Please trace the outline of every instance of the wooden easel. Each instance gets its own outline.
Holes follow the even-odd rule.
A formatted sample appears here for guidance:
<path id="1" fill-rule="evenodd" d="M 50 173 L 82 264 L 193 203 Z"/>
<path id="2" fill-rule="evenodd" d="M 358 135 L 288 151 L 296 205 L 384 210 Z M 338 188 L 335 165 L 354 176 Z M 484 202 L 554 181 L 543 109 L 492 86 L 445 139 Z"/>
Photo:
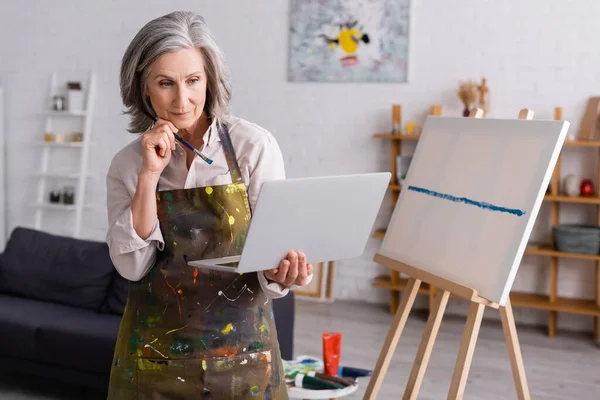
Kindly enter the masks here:
<path id="1" fill-rule="evenodd" d="M 510 361 L 519 400 L 529 400 L 530 396 L 513 314 L 509 298 L 503 307 L 478 295 L 477 291 L 420 269 L 376 253 L 374 261 L 410 277 L 402 295 L 399 307 L 392 322 L 365 394 L 364 399 L 376 399 L 379 390 L 421 284 L 423 282 L 436 287 L 437 291 L 404 393 L 403 399 L 417 399 L 420 388 L 450 294 L 471 301 L 465 327 L 447 399 L 462 399 L 485 307 L 499 309 Z M 526 108 L 519 112 L 519 119 L 533 119 L 533 112 Z M 480 108 L 471 111 L 470 117 L 480 118 L 483 114 Z"/>

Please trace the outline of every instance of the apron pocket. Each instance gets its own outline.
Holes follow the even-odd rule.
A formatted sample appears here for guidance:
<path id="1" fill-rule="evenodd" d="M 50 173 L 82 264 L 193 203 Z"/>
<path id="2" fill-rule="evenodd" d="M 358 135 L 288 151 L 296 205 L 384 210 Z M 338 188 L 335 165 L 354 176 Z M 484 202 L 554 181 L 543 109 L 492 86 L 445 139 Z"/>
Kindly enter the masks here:
<path id="1" fill-rule="evenodd" d="M 171 400 L 192 398 L 205 399 L 241 400 L 246 399 L 269 399 L 274 391 L 273 385 L 282 382 L 279 376 L 279 365 L 274 365 L 273 360 L 277 363 L 278 357 L 272 357 L 272 350 L 265 350 L 258 352 L 246 353 L 231 357 L 221 357 L 206 359 L 191 359 L 169 360 L 157 358 L 141 358 L 137 360 L 136 376 L 139 399 L 167 399 Z"/>

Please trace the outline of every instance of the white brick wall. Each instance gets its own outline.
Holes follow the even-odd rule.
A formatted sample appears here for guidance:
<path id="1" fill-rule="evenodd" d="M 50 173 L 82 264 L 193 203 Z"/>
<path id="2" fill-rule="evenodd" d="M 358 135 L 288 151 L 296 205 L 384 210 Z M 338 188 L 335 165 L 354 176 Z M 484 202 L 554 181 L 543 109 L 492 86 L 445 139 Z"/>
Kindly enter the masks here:
<path id="1" fill-rule="evenodd" d="M 99 174 L 89 192 L 103 204 L 105 195 L 104 176 L 112 155 L 133 137 L 125 132 L 127 121 L 122 115 L 118 89 L 119 61 L 126 46 L 137 30 L 150 19 L 176 9 L 190 9 L 203 13 L 227 56 L 232 72 L 234 92 L 233 109 L 239 115 L 261 124 L 274 133 L 284 152 L 289 177 L 387 170 L 389 163 L 387 142 L 371 139 L 371 133 L 388 130 L 391 103 L 401 103 L 404 119 L 421 121 L 433 103 L 443 103 L 445 114 L 459 115 L 461 107 L 454 93 L 459 80 L 487 77 L 491 91 L 491 117 L 515 117 L 521 107 L 531 107 L 539 118 L 552 118 L 554 106 L 563 106 L 563 114 L 576 130 L 588 97 L 599 93 L 600 35 L 600 2 L 589 0 L 570 2 L 562 0 L 501 1 L 464 0 L 460 2 L 437 0 L 412 2 L 409 84 L 303 84 L 287 82 L 288 0 L 264 0 L 259 3 L 237 0 L 164 2 L 159 0 L 98 2 L 28 0 L 2 3 L 0 17 L 0 84 L 6 87 L 8 166 L 8 227 L 32 224 L 32 213 L 24 200 L 34 194 L 34 180 L 27 176 L 38 167 L 38 151 L 29 145 L 43 133 L 43 121 L 40 115 L 45 99 L 49 72 L 93 68 L 100 74 L 93 130 L 97 144 L 91 155 L 91 168 Z M 384 270 L 370 261 L 380 242 L 372 240 L 362 259 L 339 262 L 336 271 L 336 297 L 387 303 L 388 293 L 370 288 L 370 279 Z M 564 262 L 560 271 L 560 291 L 565 295 L 592 296 L 591 263 Z M 548 268 L 538 266 L 548 262 L 544 259 L 527 256 L 514 286 L 518 290 L 546 291 Z M 591 151 L 570 150 L 564 166 L 571 172 L 591 171 L 596 165 Z M 104 235 L 106 213 L 102 210 L 86 217 L 87 234 Z M 565 206 L 565 221 L 596 217 L 591 206 Z M 590 319 L 561 317 L 562 327 L 590 329 Z M 547 233 L 548 208 L 543 209 L 534 236 Z M 385 225 L 390 213 L 387 197 L 377 225 Z M 528 320 L 546 322 L 545 314 L 518 312 Z M 460 304 L 449 308 L 461 312 Z"/>

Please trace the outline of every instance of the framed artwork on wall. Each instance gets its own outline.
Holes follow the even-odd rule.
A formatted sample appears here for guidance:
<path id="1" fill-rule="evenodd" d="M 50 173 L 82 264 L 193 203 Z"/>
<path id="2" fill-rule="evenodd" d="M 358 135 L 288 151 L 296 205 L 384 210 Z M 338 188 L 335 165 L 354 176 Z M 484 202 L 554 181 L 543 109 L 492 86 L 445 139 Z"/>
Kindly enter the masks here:
<path id="1" fill-rule="evenodd" d="M 288 72 L 288 81 L 343 82 L 407 82 L 409 44 L 410 0 L 291 0 Z"/>
<path id="2" fill-rule="evenodd" d="M 313 265 L 313 278 L 309 285 L 294 290 L 295 296 L 299 298 L 321 301 L 332 301 L 334 297 L 333 294 L 333 283 L 335 264 L 332 260 L 328 262 L 320 263 Z"/>

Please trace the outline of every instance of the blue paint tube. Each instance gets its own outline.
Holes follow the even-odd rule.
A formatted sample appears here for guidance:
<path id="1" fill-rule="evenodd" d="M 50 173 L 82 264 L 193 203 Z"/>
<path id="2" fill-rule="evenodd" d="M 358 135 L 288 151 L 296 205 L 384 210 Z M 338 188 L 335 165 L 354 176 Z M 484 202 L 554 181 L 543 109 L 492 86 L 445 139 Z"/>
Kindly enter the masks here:
<path id="1" fill-rule="evenodd" d="M 350 367 L 340 366 L 338 370 L 338 376 L 344 377 L 355 378 L 369 376 L 371 376 L 372 372 L 371 370 L 362 369 L 358 368 Z"/>

